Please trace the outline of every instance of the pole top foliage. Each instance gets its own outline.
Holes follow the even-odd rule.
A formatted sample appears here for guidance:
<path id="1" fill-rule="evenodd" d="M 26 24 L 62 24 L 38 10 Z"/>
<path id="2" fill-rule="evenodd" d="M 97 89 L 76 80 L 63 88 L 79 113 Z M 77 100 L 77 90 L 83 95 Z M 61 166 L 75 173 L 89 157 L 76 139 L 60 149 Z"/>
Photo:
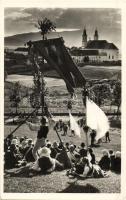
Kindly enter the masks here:
<path id="1" fill-rule="evenodd" d="M 44 38 L 44 34 L 45 35 L 51 32 L 52 31 L 56 31 L 56 25 L 49 19 L 45 17 L 46 18 L 40 19 L 38 20 L 38 24 L 35 24 L 35 28 L 36 26 L 39 30 L 40 29 L 41 34 Z"/>

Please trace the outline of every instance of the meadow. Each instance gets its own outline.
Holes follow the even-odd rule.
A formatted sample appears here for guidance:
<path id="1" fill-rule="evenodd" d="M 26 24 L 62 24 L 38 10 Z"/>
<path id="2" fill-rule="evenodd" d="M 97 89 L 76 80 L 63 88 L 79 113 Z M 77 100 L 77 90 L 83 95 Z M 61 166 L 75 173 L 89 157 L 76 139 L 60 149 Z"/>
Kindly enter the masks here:
<path id="1" fill-rule="evenodd" d="M 96 179 L 92 178 L 84 180 L 75 179 L 71 179 L 66 176 L 66 170 L 64 170 L 60 172 L 53 172 L 52 174 L 46 175 L 42 175 L 31 177 L 24 176 L 22 177 L 9 177 L 5 172 L 4 177 L 4 192 L 9 193 L 63 193 L 119 193 L 121 188 L 120 183 L 121 176 L 110 171 L 108 173 L 109 177 Z M 121 146 L 120 141 L 121 143 L 121 130 L 117 128 L 111 128 L 110 131 L 110 135 L 111 141 L 110 143 L 106 143 L 104 138 L 103 137 L 103 141 L 99 147 L 94 147 L 93 149 L 96 156 L 96 160 L 99 161 L 102 155 L 102 150 L 105 149 L 113 149 L 114 151 L 121 150 Z M 70 137 L 70 133 L 69 131 L 67 136 L 62 136 L 62 132 L 58 132 L 61 136 L 62 141 L 65 142 L 73 143 L 78 146 L 79 146 L 81 142 L 85 142 L 85 135 L 82 129 L 81 132 L 81 138 L 76 137 Z M 36 136 L 36 132 L 32 131 L 30 131 L 26 124 L 24 124 L 13 134 L 20 137 L 25 135 L 35 140 Z M 48 137 L 48 138 L 51 142 L 56 141 L 60 142 L 59 141 L 59 140 L 56 133 L 53 129 L 53 127 L 50 127 L 50 131 Z M 13 129 L 17 126 L 5 126 L 5 138 Z M 90 135 L 89 137 L 89 146 L 90 144 Z"/>
<path id="2" fill-rule="evenodd" d="M 94 179 L 92 178 L 84 180 L 74 179 L 69 179 L 66 175 L 66 169 L 61 172 L 54 172 L 48 175 L 42 175 L 31 177 L 10 177 L 6 172 L 4 175 L 4 192 L 9 193 L 119 193 L 121 189 L 121 175 L 116 174 L 110 171 L 108 173 L 109 177 L 105 178 Z M 91 80 L 102 79 L 111 79 L 113 76 L 117 80 L 118 77 L 120 79 L 121 70 L 120 67 L 113 67 L 105 66 L 107 67 L 97 66 L 85 66 L 80 68 L 81 71 L 86 78 Z M 96 160 L 99 161 L 102 155 L 102 149 L 112 149 L 115 151 L 121 150 L 121 129 L 114 126 L 110 128 L 110 133 L 111 143 L 106 143 L 104 137 L 100 147 L 94 147 L 93 149 L 96 156 Z M 60 86 L 56 86 L 56 85 L 52 87 L 51 83 L 46 83 L 49 90 L 49 93 L 51 93 L 52 97 L 59 98 L 64 98 L 64 97 L 68 99 L 68 93 L 66 89 L 65 85 Z M 85 142 L 85 135 L 82 129 L 81 132 L 81 138 L 76 137 L 70 137 L 70 130 L 67 136 L 63 137 L 61 132 L 59 133 L 63 142 L 74 143 L 78 147 L 81 142 Z M 26 136 L 35 140 L 36 136 L 36 132 L 30 131 L 26 124 L 24 124 L 13 134 L 19 137 L 26 135 Z M 48 138 L 51 142 L 55 141 L 59 141 L 56 133 L 53 129 L 53 127 L 50 127 L 50 131 L 48 135 Z M 4 125 L 4 138 L 15 129 L 16 125 Z M 8 92 L 5 84 L 5 109 L 9 108 L 10 105 L 8 101 Z M 60 107 L 55 107 L 54 102 L 51 104 L 53 112 L 58 112 L 65 111 Z M 84 112 L 84 108 L 75 106 L 75 110 L 76 112 L 80 111 Z M 44 72 L 46 76 L 51 76 L 55 71 Z M 88 138 L 90 146 L 90 135 Z"/>

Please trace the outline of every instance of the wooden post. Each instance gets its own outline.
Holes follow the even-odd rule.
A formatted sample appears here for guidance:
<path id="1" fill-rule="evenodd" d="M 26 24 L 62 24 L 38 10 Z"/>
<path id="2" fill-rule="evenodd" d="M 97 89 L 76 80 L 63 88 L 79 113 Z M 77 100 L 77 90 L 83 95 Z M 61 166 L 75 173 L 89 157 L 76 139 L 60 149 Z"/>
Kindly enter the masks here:
<path id="1" fill-rule="evenodd" d="M 85 133 L 86 139 L 86 146 L 88 150 L 88 129 L 89 129 L 87 125 L 87 119 L 86 121 L 87 113 L 86 104 L 88 93 L 86 89 L 86 85 L 85 83 L 84 88 L 82 92 L 83 103 L 85 107 L 85 127 L 83 129 Z"/>
<path id="2" fill-rule="evenodd" d="M 42 118 L 44 115 L 44 109 L 45 101 L 44 94 L 45 96 L 44 91 L 45 93 L 44 89 L 45 91 L 44 81 L 42 73 L 41 74 L 41 98 L 40 96 L 41 100 L 41 104 L 42 108 L 41 107 L 42 111 Z"/>

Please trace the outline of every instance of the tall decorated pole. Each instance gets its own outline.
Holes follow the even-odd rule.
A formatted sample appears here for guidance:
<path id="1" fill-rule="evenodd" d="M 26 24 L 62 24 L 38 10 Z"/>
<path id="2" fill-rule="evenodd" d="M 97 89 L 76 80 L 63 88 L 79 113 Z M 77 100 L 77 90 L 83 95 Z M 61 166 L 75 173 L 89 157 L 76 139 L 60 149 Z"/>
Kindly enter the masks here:
<path id="1" fill-rule="evenodd" d="M 30 40 L 27 44 L 28 44 L 29 48 L 29 54 L 30 62 L 32 66 L 33 70 L 33 79 L 34 83 L 33 92 L 33 97 L 32 102 L 33 100 L 33 106 L 41 108 L 41 113 L 43 117 L 47 111 L 48 113 L 45 100 L 46 90 L 44 76 L 42 70 L 42 68 L 44 64 L 44 59 L 43 55 L 40 62 L 39 57 L 40 56 L 38 51 L 36 47 Z M 43 40 L 47 39 L 46 35 L 52 31 L 55 30 L 56 27 L 49 19 L 45 18 L 43 19 L 37 21 L 39 22 L 35 25 L 40 31 L 41 36 L 42 34 L 42 40 Z"/>
<path id="2" fill-rule="evenodd" d="M 46 35 L 52 31 L 55 31 L 56 26 L 53 23 L 53 22 L 46 18 L 43 19 L 39 20 L 38 19 L 38 24 L 34 25 L 40 30 L 40 34 L 42 35 L 42 40 L 43 40 L 47 39 Z M 45 114 L 46 110 L 45 95 L 46 91 L 44 77 L 42 73 L 42 70 L 38 69 L 40 70 L 41 78 L 40 76 L 41 82 L 41 98 L 40 96 L 41 107 L 42 117 Z M 42 67 L 44 64 L 44 59 L 42 56 Z"/>
<path id="3" fill-rule="evenodd" d="M 84 125 L 83 129 L 85 133 L 86 141 L 86 145 L 87 149 L 89 144 L 88 143 L 88 133 L 89 127 L 87 125 L 87 111 L 86 104 L 88 96 L 88 92 L 86 86 L 86 84 L 85 84 L 82 91 L 82 97 L 83 103 L 85 107 L 85 127 Z"/>

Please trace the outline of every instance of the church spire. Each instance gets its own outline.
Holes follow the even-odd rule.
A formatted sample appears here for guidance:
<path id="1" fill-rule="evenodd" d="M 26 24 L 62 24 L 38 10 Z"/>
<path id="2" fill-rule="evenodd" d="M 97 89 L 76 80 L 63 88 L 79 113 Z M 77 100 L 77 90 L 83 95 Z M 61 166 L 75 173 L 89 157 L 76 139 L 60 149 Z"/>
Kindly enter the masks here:
<path id="1" fill-rule="evenodd" d="M 98 40 L 98 36 L 99 38 L 98 33 L 98 32 L 97 28 L 95 29 L 94 40 Z"/>
<path id="2" fill-rule="evenodd" d="M 84 49 L 87 45 L 87 35 L 85 26 L 83 31 L 82 38 L 82 46 Z"/>

